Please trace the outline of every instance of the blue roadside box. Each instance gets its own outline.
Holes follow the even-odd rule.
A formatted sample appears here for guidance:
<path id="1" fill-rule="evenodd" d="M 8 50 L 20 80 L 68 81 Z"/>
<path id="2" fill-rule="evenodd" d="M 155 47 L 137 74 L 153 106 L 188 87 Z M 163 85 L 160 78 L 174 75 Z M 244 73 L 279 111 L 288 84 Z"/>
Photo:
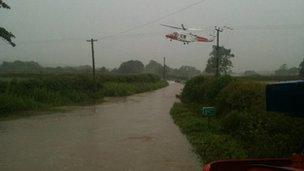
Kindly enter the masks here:
<path id="1" fill-rule="evenodd" d="M 202 111 L 203 116 L 208 117 L 214 117 L 216 115 L 216 111 L 215 107 L 204 107 L 203 106 Z"/>
<path id="2" fill-rule="evenodd" d="M 279 112 L 299 117 L 304 117 L 304 80 L 299 80 L 295 81 L 290 81 L 275 83 L 268 84 L 266 87 L 266 103 L 267 111 L 278 112 Z"/>

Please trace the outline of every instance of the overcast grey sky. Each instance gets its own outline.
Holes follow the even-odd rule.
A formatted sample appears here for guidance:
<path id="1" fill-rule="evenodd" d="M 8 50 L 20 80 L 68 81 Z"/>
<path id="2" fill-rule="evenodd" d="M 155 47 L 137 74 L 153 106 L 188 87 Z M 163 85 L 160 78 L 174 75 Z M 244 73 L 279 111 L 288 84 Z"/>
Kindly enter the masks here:
<path id="1" fill-rule="evenodd" d="M 227 25 L 237 29 L 230 31 L 226 31 L 221 34 L 221 45 L 231 49 L 236 56 L 233 60 L 234 70 L 240 72 L 248 69 L 263 70 L 270 70 L 278 68 L 283 62 L 290 66 L 298 66 L 304 55 L 304 0 L 207 0 L 202 3 L 155 23 L 118 36 L 98 41 L 96 45 L 96 62 L 98 67 L 105 66 L 109 68 L 117 67 L 121 62 L 132 59 L 137 59 L 146 63 L 151 59 L 161 62 L 162 57 L 167 57 L 168 65 L 175 67 L 183 65 L 190 65 L 202 70 L 205 66 L 213 43 L 194 43 L 186 46 L 179 42 L 171 42 L 165 39 L 164 34 L 175 31 L 160 26 L 161 23 L 175 25 L 184 24 L 189 27 L 209 27 Z M 85 40 L 92 37 L 99 38 L 117 33 L 148 22 L 199 1 L 196 0 L 86 0 L 5 0 L 13 8 L 9 10 L 0 9 L 0 25 L 5 27 L 16 35 L 17 47 L 13 48 L 0 40 L 0 61 L 27 60 L 34 60 L 46 66 L 85 65 L 91 63 L 90 52 L 90 46 Z M 203 31 L 196 34 L 209 35 L 210 31 Z M 265 27 L 274 29 L 251 29 L 256 27 Z"/>

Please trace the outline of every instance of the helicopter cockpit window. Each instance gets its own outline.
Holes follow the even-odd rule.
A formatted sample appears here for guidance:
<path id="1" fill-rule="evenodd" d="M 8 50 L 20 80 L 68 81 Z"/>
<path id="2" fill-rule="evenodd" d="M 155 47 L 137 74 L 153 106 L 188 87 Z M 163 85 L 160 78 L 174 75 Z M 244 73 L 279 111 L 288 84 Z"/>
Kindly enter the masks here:
<path id="1" fill-rule="evenodd" d="M 180 37 L 184 39 L 186 38 L 186 35 L 181 34 Z"/>

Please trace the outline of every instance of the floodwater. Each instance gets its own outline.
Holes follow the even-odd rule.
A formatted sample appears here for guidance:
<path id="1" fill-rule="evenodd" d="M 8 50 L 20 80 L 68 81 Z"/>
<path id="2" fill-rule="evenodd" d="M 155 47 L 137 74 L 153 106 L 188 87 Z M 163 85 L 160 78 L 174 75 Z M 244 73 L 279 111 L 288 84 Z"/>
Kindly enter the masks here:
<path id="1" fill-rule="evenodd" d="M 192 153 L 190 145 L 174 123 L 169 114 L 170 109 L 176 100 L 175 96 L 183 86 L 177 83 L 171 83 L 168 87 L 152 92 L 144 93 L 127 97 L 117 98 L 108 98 L 107 101 L 99 105 L 91 106 L 68 107 L 68 112 L 45 115 L 34 116 L 17 120 L 5 121 L 0 122 L 0 170 L 18 170 L 22 171 L 47 170 L 155 170 L 200 170 L 200 165 L 195 155 Z"/>

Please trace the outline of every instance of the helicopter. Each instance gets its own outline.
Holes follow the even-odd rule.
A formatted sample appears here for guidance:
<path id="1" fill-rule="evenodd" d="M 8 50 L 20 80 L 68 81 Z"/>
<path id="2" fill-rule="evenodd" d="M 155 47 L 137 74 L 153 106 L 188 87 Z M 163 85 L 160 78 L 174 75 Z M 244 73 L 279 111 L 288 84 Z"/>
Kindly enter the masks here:
<path id="1" fill-rule="evenodd" d="M 174 40 L 183 42 L 184 44 L 188 44 L 194 42 L 213 42 L 215 36 L 213 35 L 209 35 L 213 38 L 209 39 L 205 38 L 206 37 L 196 35 L 191 33 L 190 31 L 199 31 L 203 29 L 187 28 L 182 24 L 181 23 L 181 27 L 173 26 L 169 25 L 161 24 L 162 26 L 171 28 L 181 30 L 183 31 L 175 32 L 174 32 L 170 34 L 165 35 L 166 38 L 170 39 L 170 41 Z"/>

